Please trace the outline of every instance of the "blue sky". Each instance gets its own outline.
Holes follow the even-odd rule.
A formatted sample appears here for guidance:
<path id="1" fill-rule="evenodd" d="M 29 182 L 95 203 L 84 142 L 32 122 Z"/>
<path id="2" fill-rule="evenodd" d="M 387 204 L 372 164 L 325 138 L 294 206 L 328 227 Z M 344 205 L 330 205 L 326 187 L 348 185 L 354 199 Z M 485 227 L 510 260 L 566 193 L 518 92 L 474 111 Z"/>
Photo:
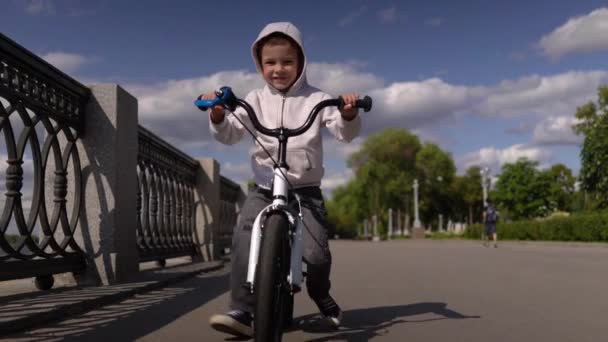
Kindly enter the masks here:
<path id="1" fill-rule="evenodd" d="M 353 176 L 344 163 L 348 154 L 357 149 L 365 137 L 389 127 L 409 128 L 424 140 L 434 142 L 451 153 L 461 173 L 470 165 L 490 166 L 496 174 L 502 164 L 524 156 L 537 160 L 543 168 L 561 162 L 578 172 L 580 139 L 569 130 L 577 106 L 595 98 L 598 85 L 608 84 L 608 4 L 604 1 L 398 1 L 331 0 L 317 1 L 143 1 L 9 0 L 3 3 L 0 21 L 3 33 L 83 83 L 118 83 L 139 99 L 140 123 L 194 157 L 213 157 L 221 161 L 223 174 L 239 182 L 249 179 L 248 151 L 251 140 L 232 147 L 221 146 L 210 138 L 205 115 L 192 106 L 192 100 L 201 92 L 230 84 L 240 96 L 262 84 L 250 56 L 250 45 L 265 24 L 274 21 L 291 21 L 302 30 L 309 67 L 309 81 L 335 95 L 353 90 L 373 96 L 375 109 L 364 117 L 362 137 L 347 145 L 325 139 L 326 176 L 323 186 L 328 192 Z"/>

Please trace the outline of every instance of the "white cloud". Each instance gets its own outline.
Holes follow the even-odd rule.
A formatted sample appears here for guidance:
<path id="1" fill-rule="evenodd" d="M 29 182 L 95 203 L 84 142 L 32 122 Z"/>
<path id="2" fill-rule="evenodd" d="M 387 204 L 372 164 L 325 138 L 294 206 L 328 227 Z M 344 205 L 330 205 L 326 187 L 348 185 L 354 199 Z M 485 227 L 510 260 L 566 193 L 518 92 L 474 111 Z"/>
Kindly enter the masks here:
<path id="1" fill-rule="evenodd" d="M 54 1 L 50 0 L 26 0 L 25 2 L 26 6 L 26 10 L 28 13 L 33 15 L 46 14 L 52 15 L 56 13 Z"/>
<path id="2" fill-rule="evenodd" d="M 564 24 L 541 38 L 538 44 L 545 55 L 555 60 L 569 53 L 595 51 L 604 49 L 608 49 L 608 8 L 598 8 L 587 15 L 571 18 Z"/>
<path id="3" fill-rule="evenodd" d="M 90 59 L 84 56 L 76 54 L 61 52 L 51 52 L 42 56 L 42 58 L 65 73 L 68 74 L 75 72 L 77 70 L 83 65 L 90 62 Z"/>
<path id="4" fill-rule="evenodd" d="M 138 98 L 140 123 L 162 137 L 175 142 L 179 145 L 186 143 L 193 145 L 204 145 L 203 141 L 208 141 L 210 136 L 208 128 L 207 113 L 199 110 L 193 104 L 194 100 L 203 92 L 210 92 L 224 85 L 230 85 L 237 96 L 244 97 L 251 89 L 261 86 L 263 80 L 255 73 L 250 73 L 242 71 L 228 71 L 214 74 L 210 76 L 180 80 L 172 80 L 153 85 L 139 85 L 135 84 L 125 85 L 125 89 Z"/>
<path id="5" fill-rule="evenodd" d="M 522 144 L 516 144 L 503 149 L 499 149 L 494 147 L 485 147 L 475 152 L 469 153 L 458 159 L 456 162 L 460 170 L 465 170 L 472 165 L 486 166 L 490 167 L 493 171 L 492 173 L 497 173 L 503 164 L 508 163 L 514 163 L 520 158 L 524 157 L 528 159 L 537 161 L 542 164 L 547 162 L 552 159 L 552 154 L 548 149 L 536 146 L 529 146 Z"/>
<path id="6" fill-rule="evenodd" d="M 340 172 L 329 173 L 325 175 L 322 181 L 321 187 L 324 192 L 325 196 L 329 196 L 333 190 L 340 186 L 347 184 L 354 176 L 354 175 L 351 169 L 345 169 L 344 171 Z"/>
<path id="7" fill-rule="evenodd" d="M 552 116 L 574 114 L 576 107 L 594 98 L 599 85 L 608 82 L 608 71 L 572 71 L 550 76 L 542 76 L 536 75 L 528 76 L 515 80 L 506 80 L 494 87 L 483 90 L 484 95 L 479 103 L 474 106 L 476 112 L 485 115 L 493 115 L 512 116 L 532 114 L 543 116 Z"/>
<path id="8" fill-rule="evenodd" d="M 367 10 L 367 6 L 362 6 L 357 9 L 348 13 L 347 14 L 347 15 L 338 21 L 338 26 L 343 27 L 345 27 L 351 24 L 358 18 L 364 14 L 365 14 Z"/>
<path id="9" fill-rule="evenodd" d="M 230 85 L 238 96 L 243 97 L 251 90 L 263 86 L 263 80 L 258 74 L 244 71 L 224 71 L 209 76 L 180 80 L 172 80 L 153 85 L 141 85 L 135 84 L 125 85 L 125 89 L 138 98 L 140 122 L 157 134 L 181 146 L 186 143 L 194 145 L 210 140 L 207 125 L 206 114 L 194 107 L 193 100 L 203 92 L 212 91 L 224 85 Z M 347 92 L 359 92 L 363 94 L 369 89 L 381 87 L 383 80 L 371 74 L 358 71 L 355 64 L 310 63 L 308 71 L 308 77 L 311 83 L 318 87 L 335 96 Z"/>
<path id="10" fill-rule="evenodd" d="M 333 138 L 328 136 L 327 139 L 324 139 L 323 146 L 325 158 L 328 160 L 343 160 L 345 164 L 350 155 L 356 152 L 361 148 L 364 141 L 363 137 L 357 137 L 352 141 L 348 143 L 341 142 Z"/>
<path id="11" fill-rule="evenodd" d="M 386 23 L 390 23 L 395 22 L 398 16 L 397 8 L 394 6 L 391 7 L 385 8 L 379 11 L 378 11 L 377 15 L 381 22 Z"/>
<path id="12" fill-rule="evenodd" d="M 506 80 L 495 85 L 479 87 L 451 84 L 439 78 L 432 78 L 420 81 L 398 82 L 386 85 L 384 80 L 372 74 L 361 71 L 364 65 L 353 63 L 344 64 L 310 63 L 308 74 L 310 83 L 335 95 L 350 91 L 371 95 L 374 101 L 373 111 L 362 115 L 364 122 L 362 136 L 391 127 L 427 132 L 431 136 L 438 133 L 430 129 L 452 118 L 460 118 L 473 114 L 511 118 L 525 115 L 528 123 L 534 127 L 534 122 L 548 118 L 573 115 L 579 105 L 596 98 L 597 85 L 608 82 L 608 71 L 574 71 L 548 76 L 532 75 L 513 80 Z M 211 140 L 208 130 L 206 114 L 193 107 L 193 100 L 204 91 L 210 91 L 224 85 L 231 85 L 239 97 L 244 97 L 247 92 L 264 84 L 258 73 L 242 71 L 224 71 L 212 75 L 182 80 L 172 80 L 153 85 L 125 85 L 126 89 L 138 97 L 140 121 L 143 125 L 180 148 L 187 146 L 204 150 Z M 551 145 L 557 143 L 563 138 L 562 143 L 574 143 L 570 135 L 552 135 Z M 327 152 L 343 159 L 348 153 L 340 154 L 329 145 Z M 547 139 L 537 132 L 537 143 L 549 143 Z M 350 153 L 353 143 L 340 148 Z"/>
<path id="13" fill-rule="evenodd" d="M 533 136 L 534 140 L 534 143 L 547 145 L 564 144 L 578 145 L 578 144 L 582 143 L 583 137 L 574 134 L 571 127 L 579 121 L 573 116 L 561 116 L 559 117 L 550 117 L 538 123 L 534 130 Z"/>
<path id="14" fill-rule="evenodd" d="M 335 96 L 349 92 L 356 92 L 363 93 L 372 89 L 382 88 L 384 80 L 372 74 L 359 71 L 356 64 L 311 63 L 308 67 L 307 77 L 310 83 L 326 92 Z"/>
<path id="15" fill-rule="evenodd" d="M 399 126 L 405 125 L 412 127 L 434 122 L 453 115 L 457 112 L 468 108 L 475 103 L 481 94 L 476 88 L 448 84 L 439 78 L 432 78 L 423 81 L 415 82 L 400 82 L 394 83 L 385 88 L 376 90 L 371 93 L 375 105 L 374 112 L 382 116 L 384 124 L 389 119 L 395 124 L 399 122 Z"/>
<path id="16" fill-rule="evenodd" d="M 237 163 L 227 162 L 221 164 L 220 173 L 224 176 L 238 183 L 242 184 L 246 184 L 253 176 L 251 168 L 249 163 Z"/>

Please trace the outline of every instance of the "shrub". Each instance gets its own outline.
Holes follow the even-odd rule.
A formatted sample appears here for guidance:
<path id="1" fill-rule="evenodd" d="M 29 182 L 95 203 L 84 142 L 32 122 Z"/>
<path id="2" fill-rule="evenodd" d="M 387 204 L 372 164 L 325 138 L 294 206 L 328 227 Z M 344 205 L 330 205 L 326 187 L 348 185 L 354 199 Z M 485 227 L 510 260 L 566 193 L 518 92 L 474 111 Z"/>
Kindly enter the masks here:
<path id="1" fill-rule="evenodd" d="M 531 220 L 511 222 L 508 223 L 502 222 L 497 223 L 497 232 L 500 239 L 511 240 L 534 240 L 559 241 L 608 242 L 608 212 L 595 212 L 593 213 L 577 214 L 569 216 L 561 215 L 557 215 L 541 220 Z M 469 227 L 465 232 L 464 237 L 472 239 L 479 239 L 484 229 L 483 225 L 477 224 Z"/>

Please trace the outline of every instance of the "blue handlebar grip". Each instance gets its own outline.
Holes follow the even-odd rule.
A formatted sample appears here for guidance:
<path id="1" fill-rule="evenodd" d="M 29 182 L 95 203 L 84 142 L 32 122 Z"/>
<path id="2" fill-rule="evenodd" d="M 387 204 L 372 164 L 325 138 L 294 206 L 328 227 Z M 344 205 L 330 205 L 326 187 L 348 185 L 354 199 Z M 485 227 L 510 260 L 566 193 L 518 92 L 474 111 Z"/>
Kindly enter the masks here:
<path id="1" fill-rule="evenodd" d="M 210 107 L 211 107 L 217 104 L 220 100 L 221 99 L 217 98 L 209 100 L 205 100 L 198 98 L 200 99 L 195 100 L 194 103 L 200 110 L 205 111 Z"/>

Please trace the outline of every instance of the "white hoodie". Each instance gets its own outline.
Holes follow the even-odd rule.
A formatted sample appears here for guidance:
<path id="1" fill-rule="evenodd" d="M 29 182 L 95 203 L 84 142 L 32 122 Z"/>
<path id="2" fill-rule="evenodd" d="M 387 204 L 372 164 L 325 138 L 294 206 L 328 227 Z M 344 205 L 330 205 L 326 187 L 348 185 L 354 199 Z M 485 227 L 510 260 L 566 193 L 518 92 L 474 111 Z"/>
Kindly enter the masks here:
<path id="1" fill-rule="evenodd" d="M 308 131 L 299 136 L 289 138 L 287 145 L 287 163 L 289 167 L 287 177 L 294 187 L 320 186 L 324 172 L 323 163 L 323 150 L 321 128 L 326 127 L 340 141 L 349 142 L 359 134 L 362 120 L 358 116 L 350 121 L 344 120 L 336 107 L 328 107 L 321 111 Z M 270 129 L 279 127 L 282 120 L 285 127 L 292 129 L 302 126 L 311 111 L 319 102 L 333 97 L 309 85 L 306 80 L 306 58 L 304 56 L 302 72 L 287 93 L 283 94 L 268 83 L 263 88 L 251 91 L 245 98 L 254 110 L 261 124 Z M 271 189 L 273 174 L 273 162 L 257 143 L 251 155 L 251 163 L 255 183 L 264 188 Z M 245 128 L 228 112 L 223 121 L 218 124 L 213 124 L 210 119 L 210 131 L 217 140 L 225 144 L 234 144 L 240 141 L 246 132 Z M 260 74 L 262 69 L 256 54 L 256 45 L 264 37 L 275 32 L 281 32 L 293 38 L 304 52 L 300 31 L 293 24 L 286 22 L 268 24 L 261 32 L 252 46 L 252 55 L 257 69 Z M 276 161 L 278 157 L 278 140 L 255 131 L 245 111 L 239 107 L 234 113 L 255 133 L 260 141 Z"/>

